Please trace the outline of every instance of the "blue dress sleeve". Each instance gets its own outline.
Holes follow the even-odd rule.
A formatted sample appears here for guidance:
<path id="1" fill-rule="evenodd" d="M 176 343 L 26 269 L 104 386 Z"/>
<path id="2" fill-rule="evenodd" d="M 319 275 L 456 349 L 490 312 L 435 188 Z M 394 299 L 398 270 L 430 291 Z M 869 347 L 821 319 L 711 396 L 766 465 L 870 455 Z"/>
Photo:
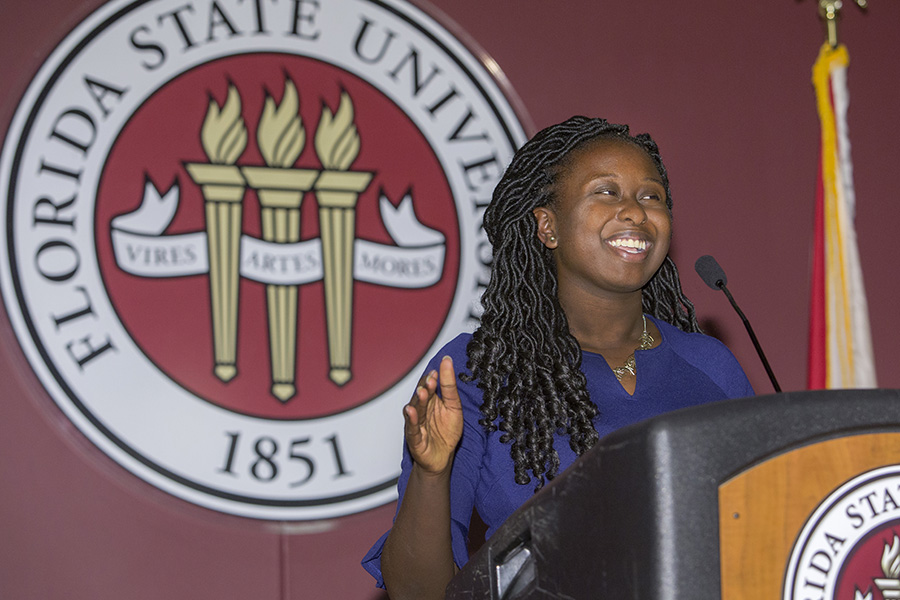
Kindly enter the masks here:
<path id="1" fill-rule="evenodd" d="M 745 373 L 735 357 L 727 347 L 717 339 L 708 337 L 711 346 L 709 355 L 710 367 L 706 369 L 710 376 L 723 390 L 728 398 L 741 398 L 756 395 Z"/>
<path id="2" fill-rule="evenodd" d="M 745 373 L 737 360 L 727 346 L 717 339 L 703 334 L 681 334 L 677 344 L 673 344 L 673 350 L 684 360 L 703 372 L 720 388 L 727 398 L 741 398 L 756 395 Z"/>
<path id="3" fill-rule="evenodd" d="M 468 561 L 468 531 L 475 500 L 475 492 L 484 455 L 486 434 L 478 421 L 480 417 L 481 393 L 475 384 L 461 381 L 457 378 L 458 388 L 463 407 L 464 427 L 462 438 L 455 454 L 451 474 L 451 524 L 451 536 L 453 556 L 457 566 Z M 437 368 L 443 356 L 448 355 L 453 359 L 456 372 L 464 371 L 466 362 L 466 347 L 470 335 L 461 335 L 449 343 L 428 364 L 425 373 Z M 385 588 L 380 561 L 381 555 L 389 532 L 385 532 L 362 559 L 362 565 L 375 579 L 377 587 Z M 398 489 L 399 497 L 397 504 L 398 512 L 402 503 L 413 464 L 408 448 L 404 445 Z"/>

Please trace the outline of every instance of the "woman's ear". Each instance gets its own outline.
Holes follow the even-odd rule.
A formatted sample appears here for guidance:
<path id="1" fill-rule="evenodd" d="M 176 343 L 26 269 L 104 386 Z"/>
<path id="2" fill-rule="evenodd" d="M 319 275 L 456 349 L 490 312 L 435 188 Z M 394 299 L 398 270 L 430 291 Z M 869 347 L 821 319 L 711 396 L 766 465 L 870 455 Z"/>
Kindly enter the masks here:
<path id="1" fill-rule="evenodd" d="M 551 208 L 547 207 L 539 207 L 533 210 L 537 225 L 537 235 L 540 241 L 549 249 L 555 249 L 558 244 L 555 228 L 555 214 Z"/>

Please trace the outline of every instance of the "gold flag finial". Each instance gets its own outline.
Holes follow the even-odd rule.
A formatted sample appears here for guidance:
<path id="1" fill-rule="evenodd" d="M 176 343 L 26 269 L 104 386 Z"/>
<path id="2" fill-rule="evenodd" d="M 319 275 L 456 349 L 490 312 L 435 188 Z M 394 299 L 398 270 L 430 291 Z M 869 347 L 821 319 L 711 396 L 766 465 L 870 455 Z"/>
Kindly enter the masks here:
<path id="1" fill-rule="evenodd" d="M 832 48 L 836 48 L 838 44 L 837 27 L 837 22 L 840 17 L 840 12 L 843 6 L 842 0 L 818 0 L 819 15 L 825 23 L 827 35 L 827 41 Z M 864 11 L 868 8 L 868 4 L 867 0 L 854 0 L 854 2 L 860 9 Z"/>

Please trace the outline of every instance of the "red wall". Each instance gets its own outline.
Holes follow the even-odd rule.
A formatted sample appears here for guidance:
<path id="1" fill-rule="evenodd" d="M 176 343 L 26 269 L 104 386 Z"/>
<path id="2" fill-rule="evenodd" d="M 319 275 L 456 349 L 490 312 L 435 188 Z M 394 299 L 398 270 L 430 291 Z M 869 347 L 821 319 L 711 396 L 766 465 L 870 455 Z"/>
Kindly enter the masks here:
<path id="1" fill-rule="evenodd" d="M 819 132 L 809 72 L 824 37 L 814 1 L 732 2 L 642 0 L 597 2 L 593 0 L 490 2 L 478 0 L 435 0 L 434 4 L 501 66 L 536 129 L 578 113 L 600 116 L 654 133 L 669 168 L 675 204 L 674 258 L 681 265 L 684 286 L 706 324 L 734 350 L 760 394 L 772 390 L 740 322 L 723 296 L 708 289 L 693 272 L 692 263 L 700 254 L 713 253 L 729 275 L 729 287 L 752 322 L 784 390 L 801 390 L 805 385 L 811 237 Z M 4 313 L 0 315 L 0 487 L 0 597 L 17 599 L 208 598 L 379 598 L 357 562 L 372 541 L 390 525 L 393 505 L 332 521 L 280 524 L 226 516 L 177 500 L 130 475 L 95 448 L 63 417 L 31 373 Z M 867 16 L 848 5 L 839 31 L 851 55 L 849 120 L 858 204 L 856 224 L 867 289 L 880 387 L 900 387 L 900 314 L 893 303 L 898 295 L 896 228 L 900 227 L 900 197 L 895 170 L 900 163 L 898 100 L 900 96 L 900 3 L 874 0 Z M 29 81 L 58 40 L 102 2 L 97 0 L 13 0 L 16 16 L 0 24 L 0 126 L 5 130 Z"/>

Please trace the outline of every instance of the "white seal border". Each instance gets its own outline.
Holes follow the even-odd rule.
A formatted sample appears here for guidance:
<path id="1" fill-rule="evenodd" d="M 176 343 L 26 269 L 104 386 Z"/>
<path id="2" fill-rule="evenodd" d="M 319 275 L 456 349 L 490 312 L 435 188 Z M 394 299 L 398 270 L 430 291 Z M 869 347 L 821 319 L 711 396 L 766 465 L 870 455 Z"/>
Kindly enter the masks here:
<path id="1" fill-rule="evenodd" d="M 9 126 L 3 155 L 10 156 L 9 169 L 0 174 L 4 178 L 9 175 L 7 183 L 7 227 L 0 235 L 8 252 L 9 274 L 0 290 L 8 292 L 11 285 L 22 322 L 10 318 L 10 322 L 20 339 L 27 337 L 32 342 L 32 353 L 23 347 L 31 367 L 37 371 L 44 370 L 46 375 L 35 372 L 39 380 L 52 379 L 78 413 L 78 417 L 87 421 L 93 429 L 131 458 L 169 481 L 211 496 L 243 504 L 278 507 L 313 507 L 342 503 L 377 494 L 394 487 L 397 480 L 396 476 L 368 488 L 339 496 L 297 500 L 266 499 L 239 495 L 209 487 L 178 475 L 150 460 L 127 444 L 104 425 L 80 399 L 53 363 L 33 322 L 34 318 L 25 300 L 17 265 L 18 253 L 13 244 L 13 219 L 9 217 L 15 210 L 22 158 L 33 127 L 46 100 L 53 92 L 58 81 L 78 55 L 94 40 L 126 15 L 155 0 L 137 0 L 121 5 L 115 2 L 103 5 L 76 25 L 44 61 L 20 100 Z M 379 0 L 362 0 L 392 13 L 428 39 L 458 66 L 460 71 L 480 94 L 482 100 L 496 119 L 495 123 L 504 133 L 511 152 L 524 140 L 524 133 L 519 131 L 519 141 L 510 126 L 510 119 L 521 127 L 522 120 L 513 106 L 518 100 L 501 78 L 491 75 L 484 60 L 433 17 L 413 4 L 403 4 L 412 13 L 416 13 L 421 22 L 392 4 Z M 479 68 L 476 73 L 464 58 L 471 58 Z M 493 94 L 487 92 L 483 79 L 492 82 Z M 170 486 L 158 485 L 146 477 L 140 477 L 171 493 Z M 506 107 L 498 107 L 496 94 L 506 101 Z M 443 38 L 445 34 L 456 48 L 452 50 Z M 89 440 L 96 443 L 95 437 L 88 435 Z M 457 278 L 464 275 L 461 268 Z M 175 492 L 176 497 L 187 498 Z M 235 514 L 233 509 L 223 511 Z M 46 389 L 51 398 L 55 395 Z"/>

